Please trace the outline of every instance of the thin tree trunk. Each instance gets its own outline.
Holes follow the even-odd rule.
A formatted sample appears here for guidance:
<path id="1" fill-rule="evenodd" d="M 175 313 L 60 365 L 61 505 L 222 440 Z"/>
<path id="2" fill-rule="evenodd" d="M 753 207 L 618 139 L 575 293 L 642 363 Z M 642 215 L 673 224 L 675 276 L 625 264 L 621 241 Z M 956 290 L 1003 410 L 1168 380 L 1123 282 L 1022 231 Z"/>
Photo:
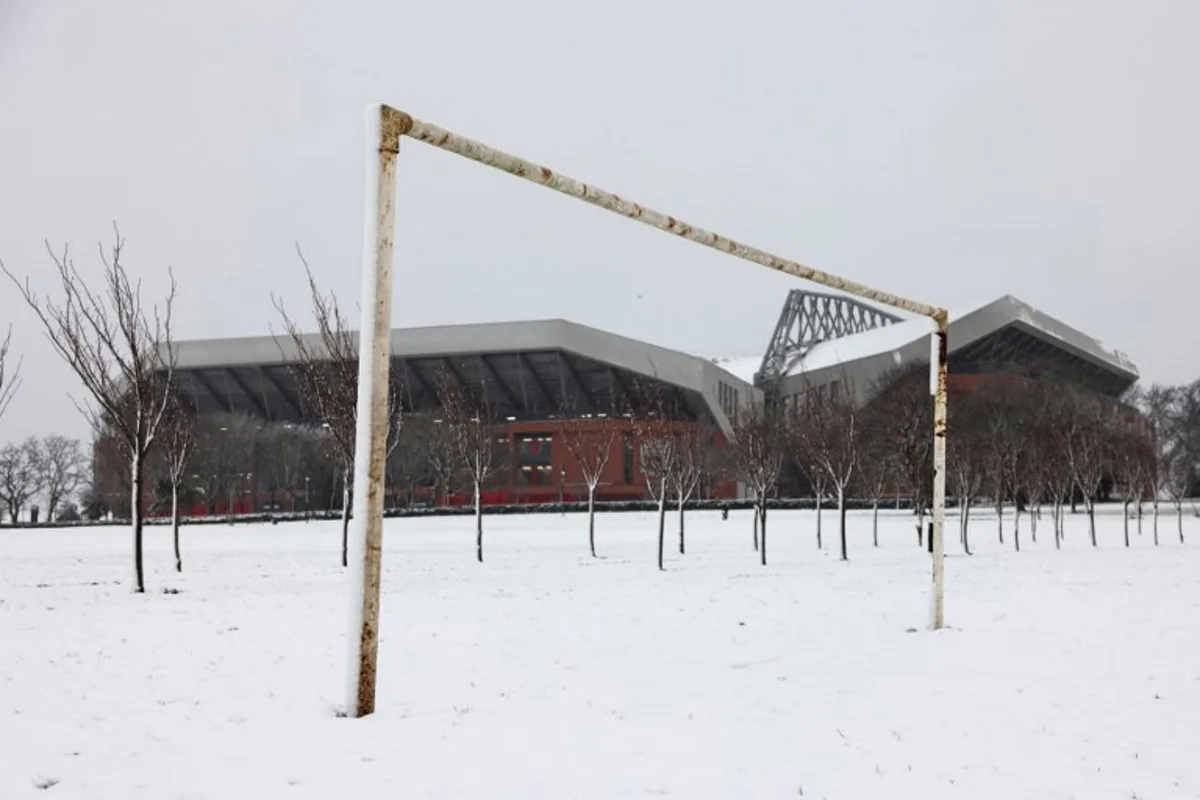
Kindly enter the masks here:
<path id="1" fill-rule="evenodd" d="M 766 494 L 764 491 L 760 496 L 759 501 L 759 506 L 761 510 L 761 534 L 760 561 L 762 566 L 767 566 L 767 517 Z"/>
<path id="2" fill-rule="evenodd" d="M 666 502 L 666 487 L 665 481 L 660 485 L 659 500 L 658 550 L 658 567 L 661 571 L 665 570 L 664 561 L 665 516 Z"/>
<path id="3" fill-rule="evenodd" d="M 1123 505 L 1124 544 L 1126 548 L 1130 548 L 1130 538 L 1129 509 L 1130 503 L 1127 499 Z"/>
<path id="4" fill-rule="evenodd" d="M 873 503 L 873 546 L 878 549 L 878 524 L 879 502 L 878 498 L 876 498 Z"/>
<path id="5" fill-rule="evenodd" d="M 588 503 L 589 525 L 589 546 L 592 557 L 596 557 L 595 539 L 594 516 L 595 511 L 594 506 L 595 489 L 596 487 L 594 483 L 589 483 L 588 488 Z"/>
<path id="6" fill-rule="evenodd" d="M 180 544 L 180 518 L 179 499 L 178 480 L 174 480 L 172 487 L 172 515 L 173 543 L 175 562 L 175 566 L 177 573 L 182 573 L 182 566 Z"/>
<path id="7" fill-rule="evenodd" d="M 1183 514 L 1182 503 L 1177 504 L 1177 522 L 1179 539 L 1181 544 L 1185 543 L 1184 538 L 1184 534 L 1182 522 L 1183 520 Z"/>
<path id="8" fill-rule="evenodd" d="M 350 504 L 351 498 L 348 474 L 344 470 L 343 475 L 342 521 L 342 537 L 341 562 L 343 567 L 348 567 L 348 530 L 350 519 Z"/>
<path id="9" fill-rule="evenodd" d="M 844 486 L 839 485 L 838 490 L 838 510 L 840 521 L 840 535 L 841 557 L 841 561 L 848 561 L 847 542 L 847 521 Z"/>
<path id="10" fill-rule="evenodd" d="M 1041 511 L 1040 500 L 1038 504 L 1030 510 L 1030 518 L 1031 538 L 1033 543 L 1037 544 L 1037 537 L 1038 521 Z"/>
<path id="11" fill-rule="evenodd" d="M 822 501 L 821 492 L 816 492 L 816 534 L 818 549 L 823 549 L 822 532 Z"/>
<path id="12" fill-rule="evenodd" d="M 969 543 L 969 525 L 970 501 L 969 498 L 961 502 L 962 509 L 961 516 L 961 538 L 964 551 L 967 555 L 971 555 Z"/>
<path id="13" fill-rule="evenodd" d="M 131 459 L 132 484 L 131 491 L 131 524 L 133 536 L 134 554 L 134 593 L 145 593 L 143 561 L 143 520 L 141 499 L 143 474 L 143 465 L 136 456 Z"/>
<path id="14" fill-rule="evenodd" d="M 998 524 L 999 544 L 1004 545 L 1003 509 L 1003 504 L 1002 495 L 998 495 L 996 502 L 996 508 Z"/>
<path id="15" fill-rule="evenodd" d="M 1014 526 L 1014 547 L 1016 552 L 1020 552 L 1020 528 L 1021 510 L 1019 498 L 1014 503 L 1014 515 L 1015 519 Z"/>
<path id="16" fill-rule="evenodd" d="M 482 516 L 481 489 L 480 483 L 477 479 L 474 483 L 475 514 L 477 561 L 483 563 L 483 539 Z"/>
<path id="17" fill-rule="evenodd" d="M 1061 545 L 1063 537 L 1064 511 L 1064 505 L 1062 496 L 1056 496 L 1054 502 L 1054 514 L 1053 523 L 1056 549 L 1061 549 Z"/>
<path id="18" fill-rule="evenodd" d="M 1139 536 L 1143 535 L 1143 501 L 1141 496 L 1139 495 L 1136 502 L 1136 510 L 1137 532 Z"/>
<path id="19" fill-rule="evenodd" d="M 758 552 L 760 548 L 759 537 L 759 513 L 757 505 L 757 496 L 753 508 L 753 523 L 754 545 L 755 552 Z"/>
<path id="20" fill-rule="evenodd" d="M 681 556 L 685 554 L 685 515 L 684 501 L 681 492 L 679 499 L 678 507 L 679 521 L 679 552 Z"/>
<path id="21" fill-rule="evenodd" d="M 1152 515 L 1152 522 L 1154 543 L 1155 547 L 1159 546 L 1159 531 L 1158 527 L 1159 517 L 1159 508 L 1158 491 L 1156 487 L 1155 492 L 1155 498 L 1153 502 Z"/>
<path id="22" fill-rule="evenodd" d="M 1089 519 L 1089 527 L 1091 542 L 1094 548 L 1097 546 L 1097 542 L 1095 522 L 1095 505 L 1094 500 L 1085 500 L 1086 509 Z"/>

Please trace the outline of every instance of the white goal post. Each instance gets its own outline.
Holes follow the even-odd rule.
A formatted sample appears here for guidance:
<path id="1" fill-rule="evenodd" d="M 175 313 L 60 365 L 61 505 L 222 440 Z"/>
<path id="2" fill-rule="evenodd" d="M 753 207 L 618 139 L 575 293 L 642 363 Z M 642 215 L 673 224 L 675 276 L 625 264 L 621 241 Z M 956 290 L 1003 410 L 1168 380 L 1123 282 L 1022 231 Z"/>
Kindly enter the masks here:
<path id="1" fill-rule="evenodd" d="M 948 310 L 902 298 L 780 257 L 695 226 L 541 166 L 422 121 L 384 104 L 367 106 L 366 184 L 355 464 L 353 478 L 353 515 L 349 540 L 350 599 L 351 609 L 346 714 L 354 718 L 374 713 L 378 638 L 386 441 L 389 422 L 387 392 L 390 364 L 391 303 L 394 243 L 396 161 L 402 136 L 406 136 L 505 172 L 732 256 L 867 300 L 930 318 L 934 323 L 935 358 L 930 362 L 934 402 L 932 588 L 930 628 L 944 628 L 944 549 L 946 445 Z"/>

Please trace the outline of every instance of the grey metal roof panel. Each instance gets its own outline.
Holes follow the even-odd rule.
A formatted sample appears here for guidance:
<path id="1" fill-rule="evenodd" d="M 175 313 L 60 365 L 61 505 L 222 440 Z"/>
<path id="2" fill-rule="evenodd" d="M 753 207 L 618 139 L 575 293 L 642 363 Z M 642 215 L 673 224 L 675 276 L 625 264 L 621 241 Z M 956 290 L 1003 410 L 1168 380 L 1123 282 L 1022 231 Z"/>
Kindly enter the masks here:
<path id="1" fill-rule="evenodd" d="M 986 304 L 951 314 L 948 348 L 952 353 L 1007 326 L 1014 325 L 1077 356 L 1131 380 L 1136 380 L 1140 374 L 1130 358 L 1122 352 L 1110 349 L 1096 340 L 1009 294 Z M 897 365 L 917 358 L 928 360 L 932 323 L 924 319 L 915 319 L 819 344 L 789 367 L 788 376 L 808 375 L 838 366 L 891 353 Z"/>
<path id="2" fill-rule="evenodd" d="M 734 374 L 702 358 L 562 319 L 392 329 L 390 336 L 392 355 L 397 358 L 435 357 L 547 350 L 562 350 L 702 394 L 706 399 L 714 416 L 728 432 L 728 422 L 721 411 L 715 389 L 718 379 L 739 387 L 747 398 L 753 397 L 758 390 Z M 182 341 L 174 343 L 177 369 L 184 371 L 251 366 L 285 365 L 294 362 L 298 354 L 289 335 Z M 307 334 L 305 338 L 319 352 L 321 348 L 319 335 Z"/>

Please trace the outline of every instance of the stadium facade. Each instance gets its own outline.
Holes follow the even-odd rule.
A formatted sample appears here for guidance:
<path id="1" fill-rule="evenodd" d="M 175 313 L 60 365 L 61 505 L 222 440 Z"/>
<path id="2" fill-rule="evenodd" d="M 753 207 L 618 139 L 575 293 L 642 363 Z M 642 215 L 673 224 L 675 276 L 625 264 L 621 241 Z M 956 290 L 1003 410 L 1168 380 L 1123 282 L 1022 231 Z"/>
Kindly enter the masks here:
<path id="1" fill-rule="evenodd" d="M 685 353 L 564 320 L 477 324 L 393 330 L 391 334 L 392 370 L 399 379 L 405 412 L 438 412 L 437 381 L 450 376 L 457 384 L 483 393 L 508 462 L 484 498 L 488 503 L 537 502 L 580 496 L 582 479 L 556 427 L 566 415 L 620 428 L 598 496 L 606 500 L 644 498 L 647 488 L 638 462 L 637 421 L 654 408 L 668 407 L 679 425 L 705 423 L 728 438 L 740 411 L 751 403 L 787 399 L 835 383 L 852 387 L 860 402 L 889 371 L 930 361 L 931 327 L 926 319 L 906 319 L 847 297 L 794 289 L 790 292 L 765 354 L 751 357 L 709 356 Z M 952 313 L 949 335 L 950 380 L 964 388 L 983 374 L 1028 369 L 1115 400 L 1138 380 L 1137 368 L 1126 355 L 1009 295 L 980 306 Z M 290 338 L 265 337 L 185 341 L 175 343 L 177 381 L 197 414 L 242 413 L 264 421 L 320 425 L 300 392 L 292 370 L 299 353 Z M 705 487 L 710 496 L 732 496 L 738 488 L 729 484 Z"/>

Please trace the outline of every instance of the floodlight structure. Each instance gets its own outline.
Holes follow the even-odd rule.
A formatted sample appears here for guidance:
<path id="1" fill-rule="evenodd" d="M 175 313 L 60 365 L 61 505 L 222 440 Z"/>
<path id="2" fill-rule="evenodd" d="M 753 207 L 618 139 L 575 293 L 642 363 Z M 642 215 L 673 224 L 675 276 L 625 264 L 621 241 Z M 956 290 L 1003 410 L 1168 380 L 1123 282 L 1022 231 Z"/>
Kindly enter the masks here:
<path id="1" fill-rule="evenodd" d="M 526 160 L 446 130 L 380 103 L 367 106 L 368 151 L 367 155 L 357 423 L 353 495 L 354 514 L 350 536 L 351 618 L 346 714 L 354 718 L 374 712 L 379 621 L 385 450 L 388 427 L 387 393 L 389 370 L 396 160 L 401 138 L 405 136 L 500 170 L 666 232 L 759 265 L 866 300 L 930 318 L 934 323 L 934 357 L 931 361 L 931 387 L 934 397 L 933 553 L 930 627 L 944 628 L 944 549 L 947 394 L 947 339 L 949 315 L 946 309 L 900 297 L 791 261 L 700 228 Z"/>

